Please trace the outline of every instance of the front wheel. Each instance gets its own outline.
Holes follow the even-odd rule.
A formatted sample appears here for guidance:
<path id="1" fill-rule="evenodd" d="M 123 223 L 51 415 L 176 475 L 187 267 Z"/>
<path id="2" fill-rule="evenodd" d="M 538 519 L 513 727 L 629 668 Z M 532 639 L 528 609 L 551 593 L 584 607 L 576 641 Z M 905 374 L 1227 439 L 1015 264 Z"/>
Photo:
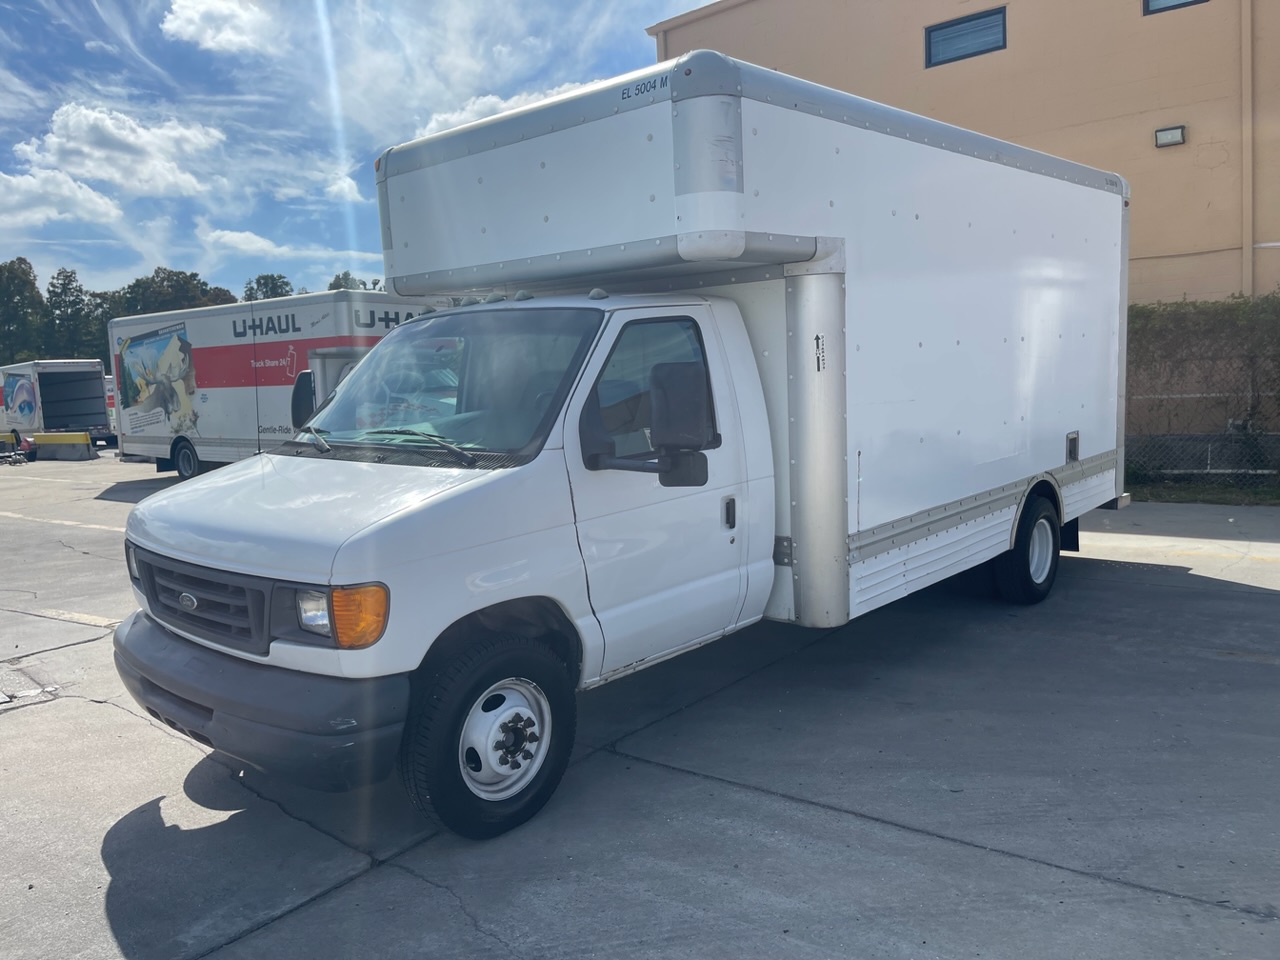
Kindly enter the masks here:
<path id="1" fill-rule="evenodd" d="M 1059 562 L 1060 542 L 1060 526 L 1056 509 L 1046 498 L 1036 496 L 1029 499 L 1024 507 L 1015 538 L 1013 549 L 996 558 L 994 565 L 995 578 L 998 591 L 1006 601 L 1027 605 L 1039 603 L 1048 596 L 1055 580 Z"/>
<path id="2" fill-rule="evenodd" d="M 193 445 L 187 439 L 179 439 L 174 446 L 172 459 L 180 480 L 185 481 L 191 479 L 200 473 L 201 465 L 198 455 Z"/>
<path id="3" fill-rule="evenodd" d="M 558 785 L 567 766 L 576 730 L 576 703 L 572 677 L 566 664 L 545 644 L 513 637 L 495 636 L 479 639 L 437 672 L 424 675 L 415 682 L 414 697 L 401 748 L 400 772 L 410 799 L 419 810 L 463 836 L 479 840 L 496 836 L 528 820 L 544 806 Z"/>

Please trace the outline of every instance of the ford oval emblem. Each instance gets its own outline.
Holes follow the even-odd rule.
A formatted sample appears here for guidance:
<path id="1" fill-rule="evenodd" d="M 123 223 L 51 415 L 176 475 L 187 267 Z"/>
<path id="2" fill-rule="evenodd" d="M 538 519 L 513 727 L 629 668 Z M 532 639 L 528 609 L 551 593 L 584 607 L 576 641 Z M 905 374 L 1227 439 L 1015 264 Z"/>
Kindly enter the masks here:
<path id="1" fill-rule="evenodd" d="M 194 611 L 198 606 L 198 599 L 191 594 L 183 592 L 178 599 L 180 604 L 186 611 Z"/>

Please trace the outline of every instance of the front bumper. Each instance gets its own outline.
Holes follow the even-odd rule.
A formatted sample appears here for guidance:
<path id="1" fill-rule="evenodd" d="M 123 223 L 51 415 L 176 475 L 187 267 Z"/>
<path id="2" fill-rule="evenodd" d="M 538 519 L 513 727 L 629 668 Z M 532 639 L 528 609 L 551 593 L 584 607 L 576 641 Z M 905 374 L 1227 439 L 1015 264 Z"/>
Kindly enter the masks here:
<path id="1" fill-rule="evenodd" d="M 116 667 L 129 693 L 150 715 L 173 728 L 264 773 L 315 789 L 338 791 L 384 779 L 394 767 L 408 711 L 410 690 L 408 674 L 366 679 L 349 679 L 300 672 L 248 661 L 188 641 L 161 627 L 139 610 L 116 627 L 114 645 Z"/>

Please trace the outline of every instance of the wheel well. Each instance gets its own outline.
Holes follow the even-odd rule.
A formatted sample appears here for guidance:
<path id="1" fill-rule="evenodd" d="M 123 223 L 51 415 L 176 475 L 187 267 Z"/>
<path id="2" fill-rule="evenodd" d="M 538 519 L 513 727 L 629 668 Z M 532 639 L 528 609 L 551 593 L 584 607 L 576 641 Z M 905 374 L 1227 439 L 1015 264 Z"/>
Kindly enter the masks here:
<path id="1" fill-rule="evenodd" d="M 191 443 L 185 436 L 178 436 L 171 442 L 170 451 L 170 459 L 176 459 L 176 453 L 178 446 L 182 443 Z"/>
<path id="2" fill-rule="evenodd" d="M 1049 501 L 1057 513 L 1060 524 L 1062 521 L 1063 509 L 1057 488 L 1049 481 L 1045 479 L 1039 479 L 1029 490 L 1024 502 L 1034 496 L 1039 496 Z"/>
<path id="3" fill-rule="evenodd" d="M 1052 505 L 1058 516 L 1061 528 L 1062 522 L 1063 508 L 1058 490 L 1054 484 L 1048 479 L 1041 477 L 1027 491 L 1018 507 L 1009 535 L 1009 548 L 1013 547 L 1023 512 L 1027 504 L 1032 497 L 1041 497 L 1045 499 Z"/>
<path id="4" fill-rule="evenodd" d="M 469 614 L 447 627 L 431 645 L 418 669 L 419 674 L 432 673 L 442 669 L 462 647 L 474 641 L 477 635 L 508 635 L 544 641 L 570 667 L 575 688 L 580 677 L 582 662 L 582 647 L 579 635 L 571 620 L 558 603 L 549 598 L 538 596 L 506 601 Z"/>

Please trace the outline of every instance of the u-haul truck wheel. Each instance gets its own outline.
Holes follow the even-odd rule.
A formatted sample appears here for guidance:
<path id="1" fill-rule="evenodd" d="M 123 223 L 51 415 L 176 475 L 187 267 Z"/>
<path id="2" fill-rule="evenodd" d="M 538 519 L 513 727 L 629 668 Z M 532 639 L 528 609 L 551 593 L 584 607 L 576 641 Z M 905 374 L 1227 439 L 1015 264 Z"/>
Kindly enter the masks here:
<path id="1" fill-rule="evenodd" d="M 1050 594 L 1058 570 L 1060 546 L 1060 526 L 1057 511 L 1051 502 L 1041 496 L 1033 496 L 1027 501 L 1020 517 L 1013 548 L 995 560 L 994 567 L 996 585 L 1001 596 L 1009 602 L 1028 605 L 1039 603 Z"/>
<path id="2" fill-rule="evenodd" d="M 198 455 L 193 445 L 186 438 L 181 438 L 174 443 L 172 454 L 172 461 L 177 472 L 180 480 L 185 481 L 191 479 L 200 473 L 201 465 Z"/>
<path id="3" fill-rule="evenodd" d="M 401 749 L 400 770 L 409 797 L 420 811 L 461 835 L 475 839 L 490 839 L 528 820 L 546 804 L 566 770 L 576 730 L 576 703 L 570 669 L 551 649 L 542 643 L 509 636 L 490 636 L 477 640 L 441 669 L 418 679 Z"/>

